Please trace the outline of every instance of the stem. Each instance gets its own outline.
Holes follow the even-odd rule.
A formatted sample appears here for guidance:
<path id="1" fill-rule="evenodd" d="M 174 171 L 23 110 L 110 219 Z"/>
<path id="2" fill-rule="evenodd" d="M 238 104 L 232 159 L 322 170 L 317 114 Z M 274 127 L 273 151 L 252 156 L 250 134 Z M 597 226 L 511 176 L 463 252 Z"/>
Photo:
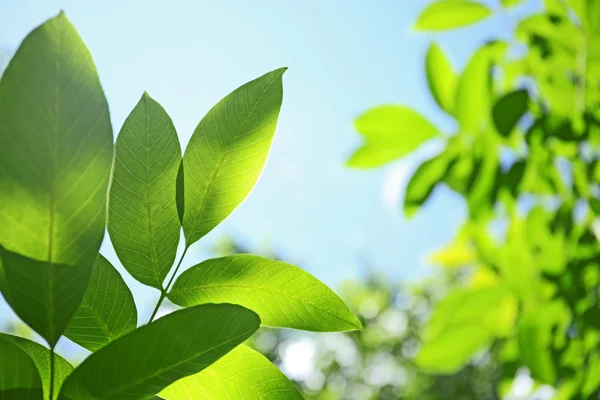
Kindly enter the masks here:
<path id="1" fill-rule="evenodd" d="M 161 294 L 153 312 L 148 322 L 151 323 L 154 319 L 162 303 L 165 298 L 176 275 L 189 248 L 187 244 L 172 275 L 170 279 L 165 288 L 161 290 Z"/>
<path id="2" fill-rule="evenodd" d="M 54 345 L 51 349 L 50 354 L 50 372 L 49 393 L 49 400 L 53 400 L 54 396 L 54 386 L 55 364 L 55 358 Z"/>

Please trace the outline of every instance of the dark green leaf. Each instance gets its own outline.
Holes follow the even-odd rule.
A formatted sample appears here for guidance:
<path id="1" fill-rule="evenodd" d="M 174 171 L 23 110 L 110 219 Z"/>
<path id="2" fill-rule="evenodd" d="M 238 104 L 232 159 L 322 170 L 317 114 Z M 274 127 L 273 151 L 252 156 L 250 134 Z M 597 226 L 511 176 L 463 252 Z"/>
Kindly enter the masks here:
<path id="1" fill-rule="evenodd" d="M 184 199 L 185 195 L 185 186 L 184 181 L 185 183 L 183 164 L 183 160 L 182 160 L 179 167 L 176 184 L 176 199 L 178 215 L 181 224 L 183 224 L 183 220 L 185 208 L 185 203 Z"/>
<path id="2" fill-rule="evenodd" d="M 0 242 L 6 249 L 32 259 L 51 263 L 68 265 L 91 269 L 104 235 L 106 203 L 106 194 L 112 161 L 112 131 L 107 103 L 91 55 L 80 37 L 63 12 L 32 31 L 24 40 L 5 71 L 0 82 L 0 201 Z"/>
<path id="3" fill-rule="evenodd" d="M 138 400 L 147 399 L 179 379 L 199 372 L 213 363 L 245 340 L 257 330 L 261 321 L 255 313 L 240 306 L 228 304 L 208 304 L 177 311 L 121 337 L 89 356 L 65 381 L 59 396 L 60 400 Z"/>
<path id="4" fill-rule="evenodd" d="M 0 335 L 0 399 L 5 400 L 43 400 L 44 398 L 41 379 L 36 366 L 30 357 L 21 348 L 11 341 L 5 339 L 5 335 Z"/>
<path id="5" fill-rule="evenodd" d="M 83 297 L 92 272 L 92 268 L 87 268 L 37 261 L 6 250 L 0 245 L 0 288 L 5 299 L 19 317 L 44 338 L 53 346 L 61 336 L 78 307 Z"/>
<path id="6" fill-rule="evenodd" d="M 445 177 L 449 168 L 453 162 L 446 153 L 442 153 L 421 164 L 412 176 L 406 188 L 404 199 L 404 212 L 407 217 L 413 216 L 416 212 L 429 197 L 438 183 L 440 183 Z"/>
<path id="7" fill-rule="evenodd" d="M 147 285 L 160 289 L 165 278 L 172 266 L 175 258 L 181 230 L 176 199 L 176 180 L 181 160 L 181 150 L 175 128 L 166 111 L 145 92 L 127 118 L 120 132 L 115 145 L 116 156 L 110 194 L 108 229 L 114 248 L 122 264 L 135 279 Z"/>
<path id="8" fill-rule="evenodd" d="M 183 161 L 185 180 L 185 209 L 183 225 L 187 246 L 191 245 L 210 231 L 228 216 L 249 194 L 259 177 L 266 160 L 275 131 L 283 96 L 282 76 L 287 68 L 279 68 L 238 88 L 215 105 L 201 121 L 194 132 L 186 149 Z"/>
<path id="9" fill-rule="evenodd" d="M 446 112 L 453 115 L 455 106 L 456 90 L 458 78 L 450 62 L 439 45 L 433 42 L 427 52 L 425 63 L 427 79 L 430 90 L 437 104 Z"/>
<path id="10" fill-rule="evenodd" d="M 439 0 L 428 5 L 420 15 L 415 25 L 415 29 L 422 31 L 441 31 L 470 25 L 480 21 L 486 18 L 492 14 L 491 10 L 486 6 L 482 4 L 467 0 Z"/>
<path id="11" fill-rule="evenodd" d="M 355 120 L 355 128 L 364 138 L 366 143 L 353 154 L 347 162 L 349 166 L 360 168 L 367 168 L 379 166 L 410 153 L 423 143 L 439 134 L 438 129 L 419 113 L 407 107 L 390 105 L 376 107 L 366 112 Z"/>
<path id="12" fill-rule="evenodd" d="M 499 99 L 494 106 L 492 112 L 493 118 L 497 131 L 504 137 L 508 137 L 512 132 L 520 120 L 527 111 L 529 98 L 528 91 L 525 89 L 520 89 L 507 94 Z"/>
<path id="13" fill-rule="evenodd" d="M 186 307 L 206 303 L 232 303 L 241 305 L 258 313 L 263 324 L 267 326 L 282 327 L 324 332 L 329 331 L 344 331 L 361 329 L 361 324 L 339 297 L 324 284 L 300 268 L 280 261 L 276 261 L 253 255 L 234 255 L 226 257 L 207 260 L 185 271 L 176 281 L 168 297 L 175 304 Z"/>
<path id="14" fill-rule="evenodd" d="M 36 366 L 41 378 L 44 395 L 44 399 L 49 400 L 50 374 L 50 350 L 38 343 L 20 337 L 4 334 L 0 334 L 0 340 L 5 339 L 14 343 L 30 357 Z M 73 366 L 60 355 L 54 354 L 54 361 L 55 365 L 54 374 L 54 400 L 58 397 L 59 390 L 63 382 L 66 378 L 73 370 Z"/>
<path id="15" fill-rule="evenodd" d="M 244 345 L 240 345 L 222 358 L 200 373 L 181 379 L 160 393 L 161 398 L 168 400 L 178 400 L 189 399 L 200 400 L 229 399 L 235 393 L 237 398 L 247 400 L 299 400 L 303 398 L 294 385 L 280 370 L 261 354 Z"/>
<path id="16" fill-rule="evenodd" d="M 131 292 L 119 273 L 106 258 L 99 254 L 94 265 L 91 279 L 82 302 L 64 334 L 69 339 L 91 351 L 95 351 L 112 341 L 136 328 L 137 322 L 137 309 Z"/>

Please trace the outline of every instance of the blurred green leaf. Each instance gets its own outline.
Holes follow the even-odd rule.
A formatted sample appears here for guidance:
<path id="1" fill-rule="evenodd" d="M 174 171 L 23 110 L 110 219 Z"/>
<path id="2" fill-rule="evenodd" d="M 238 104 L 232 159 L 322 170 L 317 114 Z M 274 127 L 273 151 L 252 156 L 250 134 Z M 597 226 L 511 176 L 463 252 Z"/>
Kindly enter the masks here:
<path id="1" fill-rule="evenodd" d="M 438 129 L 419 113 L 407 107 L 387 105 L 374 108 L 366 112 L 355 120 L 355 127 L 365 140 L 365 144 L 354 153 L 346 163 L 350 166 L 360 168 L 368 168 L 380 166 L 388 162 L 399 158 L 413 151 L 426 141 L 439 135 Z"/>
<path id="2" fill-rule="evenodd" d="M 501 0 L 501 4 L 505 7 L 511 7 L 519 4 L 524 0 Z"/>
<path id="3" fill-rule="evenodd" d="M 80 37 L 63 12 L 32 31 L 24 40 L 4 72 L 0 84 L 0 216 L 0 242 L 7 250 L 38 261 L 75 266 L 82 269 L 91 268 L 104 235 L 106 196 L 112 161 L 112 131 L 107 103 L 91 55 Z"/>
<path id="4" fill-rule="evenodd" d="M 465 0 L 439 0 L 428 5 L 419 16 L 415 25 L 415 29 L 422 31 L 441 31 L 470 25 L 480 21 L 493 14 L 487 6 L 473 1 Z"/>
<path id="5" fill-rule="evenodd" d="M 495 104 L 492 111 L 493 120 L 497 130 L 504 137 L 508 137 L 517 125 L 520 120 L 527 111 L 528 107 L 529 96 L 526 89 L 520 89 L 509 93 L 500 98 Z"/>
<path id="6" fill-rule="evenodd" d="M 437 104 L 445 111 L 452 116 L 454 112 L 456 93 L 456 89 L 458 78 L 450 62 L 439 45 L 435 43 L 431 43 L 426 56 L 425 65 L 428 84 L 431 92 Z"/>
<path id="7" fill-rule="evenodd" d="M 137 324 L 137 309 L 131 292 L 119 273 L 105 257 L 99 254 L 94 265 L 92 275 L 84 297 L 76 313 L 71 320 L 64 334 L 72 341 L 93 352 L 112 341 L 136 328 Z"/>
<path id="8" fill-rule="evenodd" d="M 36 366 L 30 357 L 16 344 L 13 341 L 5 339 L 5 335 L 0 335 L 0 398 L 4 400 L 43 400 L 44 396 L 42 388 L 42 383 L 38 372 Z"/>
<path id="9" fill-rule="evenodd" d="M 29 356 L 36 366 L 41 378 L 44 395 L 44 399 L 49 400 L 50 374 L 50 350 L 36 342 L 19 337 L 6 334 L 0 334 L 0 340 L 4 339 L 10 341 L 16 345 Z M 71 364 L 58 354 L 54 354 L 54 359 L 54 399 L 58 398 L 58 392 L 63 382 L 66 378 L 74 369 Z"/>
<path id="10" fill-rule="evenodd" d="M 136 280 L 160 290 L 165 277 L 172 266 L 175 258 L 181 230 L 176 201 L 176 179 L 181 161 L 181 150 L 173 122 L 163 107 L 145 92 L 125 121 L 117 139 L 115 147 L 116 157 L 110 192 L 110 200 L 108 229 L 114 249 L 123 265 Z"/>
<path id="11" fill-rule="evenodd" d="M 138 400 L 147 399 L 179 379 L 199 372 L 219 359 L 245 340 L 259 328 L 260 320 L 256 314 L 240 306 L 228 304 L 208 304 L 177 311 L 140 328 L 110 343 L 90 356 L 70 374 L 64 383 L 59 396 L 59 400 L 82 400 L 119 399 Z"/>
<path id="12" fill-rule="evenodd" d="M 406 188 L 404 199 L 404 214 L 408 217 L 413 216 L 429 197 L 438 183 L 442 182 L 449 168 L 454 161 L 450 159 L 448 153 L 442 153 L 421 164 L 412 176 Z"/>
<path id="13" fill-rule="evenodd" d="M 296 399 L 300 400 L 303 398 L 293 384 L 280 370 L 261 354 L 244 345 L 240 345 L 219 360 L 201 372 L 179 380 L 161 392 L 159 396 L 167 400 L 178 400 L 189 399 L 192 393 L 195 400 L 228 399 L 234 392 L 239 399 L 250 400 L 281 400 Z"/>
<path id="14" fill-rule="evenodd" d="M 77 310 L 83 297 L 92 272 L 92 267 L 73 266 L 37 261 L 6 250 L 0 245 L 0 288 L 5 299 L 17 315 L 48 342 L 50 346 L 54 346 L 66 328 L 70 320 Z"/>
<path id="15" fill-rule="evenodd" d="M 286 263 L 252 255 L 235 255 L 226 257 L 207 260 L 185 271 L 176 281 L 167 297 L 175 304 L 186 307 L 206 303 L 230 303 L 242 305 L 256 312 L 265 326 L 283 327 L 323 332 L 332 331 L 345 331 L 361 329 L 361 324 L 338 296 L 325 285 L 311 275 L 297 267 Z"/>
<path id="16" fill-rule="evenodd" d="M 186 149 L 183 160 L 185 180 L 185 209 L 183 224 L 187 247 L 191 245 L 210 231 L 228 216 L 248 195 L 257 181 L 267 158 L 274 135 L 283 95 L 282 76 L 287 68 L 279 68 L 241 86 L 217 103 L 200 122 L 193 134 Z"/>

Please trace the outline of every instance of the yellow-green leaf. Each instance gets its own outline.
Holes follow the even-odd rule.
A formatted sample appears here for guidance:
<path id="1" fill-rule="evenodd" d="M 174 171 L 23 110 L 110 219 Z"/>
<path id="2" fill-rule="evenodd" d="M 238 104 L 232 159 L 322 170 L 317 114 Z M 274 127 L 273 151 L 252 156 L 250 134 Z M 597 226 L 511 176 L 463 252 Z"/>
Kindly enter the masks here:
<path id="1" fill-rule="evenodd" d="M 439 45 L 432 42 L 427 52 L 425 63 L 427 79 L 430 90 L 437 104 L 446 112 L 453 115 L 455 106 L 456 90 L 458 78 L 450 62 Z"/>
<path id="2" fill-rule="evenodd" d="M 468 0 L 438 0 L 428 5 L 419 16 L 414 28 L 421 31 L 441 31 L 470 25 L 478 22 L 486 18 L 492 14 L 491 10 L 483 4 Z"/>

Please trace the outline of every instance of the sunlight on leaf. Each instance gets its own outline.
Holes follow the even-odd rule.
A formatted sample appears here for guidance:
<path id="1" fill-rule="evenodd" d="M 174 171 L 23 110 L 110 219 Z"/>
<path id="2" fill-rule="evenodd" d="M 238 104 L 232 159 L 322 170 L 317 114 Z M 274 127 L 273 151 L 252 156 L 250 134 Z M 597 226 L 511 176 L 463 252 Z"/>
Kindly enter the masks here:
<path id="1" fill-rule="evenodd" d="M 470 25 L 480 21 L 488 17 L 492 14 L 491 10 L 485 5 L 473 1 L 465 0 L 439 0 L 428 5 L 420 15 L 415 25 L 415 29 L 422 31 L 441 31 Z"/>
<path id="2" fill-rule="evenodd" d="M 29 356 L 16 344 L 10 340 L 6 340 L 5 335 L 0 335 L 0 398 L 4 400 L 43 400 L 44 398 L 41 379 L 35 364 Z"/>
<path id="3" fill-rule="evenodd" d="M 445 111 L 453 116 L 455 106 L 456 90 L 458 78 L 450 62 L 439 45 L 433 42 L 429 48 L 427 53 L 425 62 L 426 74 L 429 88 L 437 104 Z"/>

